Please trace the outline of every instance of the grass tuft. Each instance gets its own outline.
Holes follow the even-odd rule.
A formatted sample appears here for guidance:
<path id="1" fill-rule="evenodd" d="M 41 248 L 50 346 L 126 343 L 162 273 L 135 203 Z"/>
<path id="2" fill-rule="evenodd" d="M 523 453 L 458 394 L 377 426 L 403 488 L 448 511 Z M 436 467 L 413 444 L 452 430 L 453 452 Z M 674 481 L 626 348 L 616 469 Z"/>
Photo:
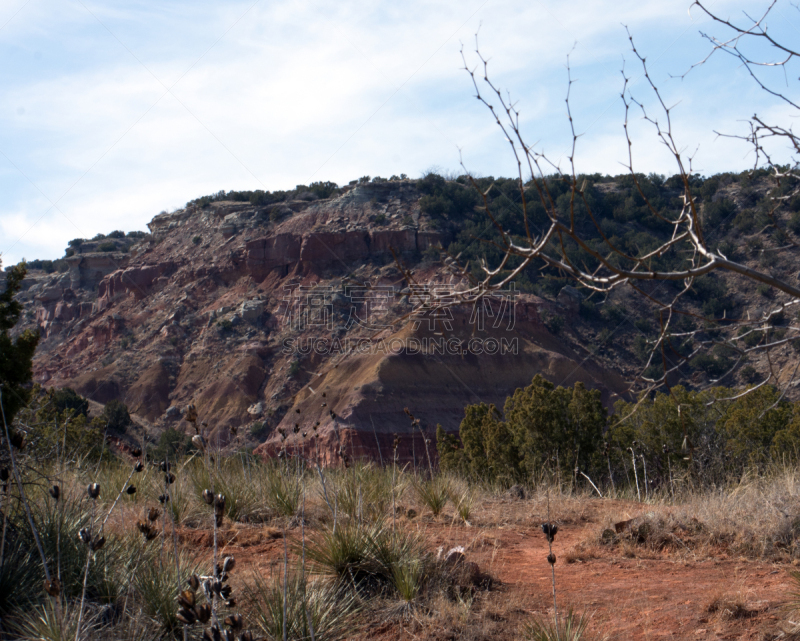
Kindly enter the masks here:
<path id="1" fill-rule="evenodd" d="M 270 581 L 256 574 L 245 590 L 255 625 L 270 639 L 283 639 L 284 607 L 284 592 L 286 599 L 286 615 L 287 641 L 305 641 L 312 638 L 318 641 L 339 641 L 353 634 L 353 619 L 358 610 L 355 596 L 350 592 L 344 591 L 322 581 L 311 581 L 304 579 L 302 573 L 296 572 L 289 576 L 285 591 L 282 582 L 276 577 Z"/>
<path id="2" fill-rule="evenodd" d="M 428 480 L 417 481 L 414 485 L 414 489 L 417 497 L 432 513 L 434 517 L 438 517 L 444 508 L 448 500 L 449 489 L 449 485 L 444 477 L 435 477 Z"/>
<path id="3" fill-rule="evenodd" d="M 523 626 L 522 632 L 523 638 L 529 641 L 589 641 L 594 638 L 587 633 L 587 629 L 590 618 L 586 613 L 577 614 L 570 609 L 566 614 L 559 617 L 557 622 L 553 619 L 533 619 Z"/>

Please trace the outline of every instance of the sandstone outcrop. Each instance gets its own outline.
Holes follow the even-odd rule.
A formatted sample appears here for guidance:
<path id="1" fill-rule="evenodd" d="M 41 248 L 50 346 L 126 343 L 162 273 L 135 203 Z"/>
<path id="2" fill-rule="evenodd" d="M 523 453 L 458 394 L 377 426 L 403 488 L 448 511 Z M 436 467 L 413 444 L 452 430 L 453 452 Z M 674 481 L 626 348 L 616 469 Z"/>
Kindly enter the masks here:
<path id="1" fill-rule="evenodd" d="M 513 307 L 491 309 L 484 327 L 484 309 L 455 309 L 439 319 L 414 317 L 408 283 L 393 256 L 414 267 L 416 281 L 458 288 L 460 279 L 442 270 L 430 248 L 448 244 L 448 238 L 421 213 L 415 181 L 404 180 L 353 186 L 329 200 L 306 195 L 267 205 L 222 201 L 155 215 L 144 235 L 124 252 L 83 252 L 67 257 L 68 274 L 31 273 L 21 297 L 29 311 L 21 328 L 38 326 L 44 337 L 34 363 L 36 380 L 47 385 L 70 386 L 98 403 L 120 398 L 146 424 L 152 437 L 166 427 L 188 428 L 180 409 L 194 403 L 206 438 L 222 444 L 234 441 L 256 445 L 262 455 L 275 454 L 282 448 L 308 449 L 314 435 L 324 461 L 334 464 L 346 457 L 392 458 L 395 435 L 399 435 L 398 458 L 423 464 L 435 454 L 434 431 L 437 424 L 456 432 L 466 404 L 483 401 L 502 405 L 505 397 L 540 373 L 559 385 L 581 380 L 601 390 L 608 404 L 626 389 L 622 378 L 598 365 L 590 353 L 549 333 L 540 313 L 574 313 L 575 297 L 564 298 L 569 308 L 529 294 L 519 294 Z M 407 406 L 422 422 L 413 430 L 404 410 Z"/>

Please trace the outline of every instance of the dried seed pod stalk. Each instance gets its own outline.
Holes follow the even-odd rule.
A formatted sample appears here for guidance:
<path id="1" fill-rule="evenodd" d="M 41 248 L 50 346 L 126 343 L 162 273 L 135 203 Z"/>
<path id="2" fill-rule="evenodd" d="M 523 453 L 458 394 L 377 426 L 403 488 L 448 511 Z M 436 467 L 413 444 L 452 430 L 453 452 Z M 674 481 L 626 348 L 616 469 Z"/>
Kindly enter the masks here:
<path id="1" fill-rule="evenodd" d="M 225 504 L 226 500 L 225 496 L 221 494 L 217 494 L 214 499 L 214 509 L 217 526 L 221 526 L 223 520 L 225 508 Z"/>

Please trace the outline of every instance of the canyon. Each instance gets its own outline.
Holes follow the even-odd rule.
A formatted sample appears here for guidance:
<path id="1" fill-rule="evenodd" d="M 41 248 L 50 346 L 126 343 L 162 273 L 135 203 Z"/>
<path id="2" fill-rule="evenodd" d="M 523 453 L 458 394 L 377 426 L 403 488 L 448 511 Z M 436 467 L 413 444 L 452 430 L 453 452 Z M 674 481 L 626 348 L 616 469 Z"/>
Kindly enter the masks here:
<path id="1" fill-rule="evenodd" d="M 464 276 L 450 267 L 445 251 L 450 239 L 420 207 L 420 193 L 413 179 L 350 184 L 326 199 L 307 193 L 264 205 L 226 199 L 155 215 L 146 234 L 120 240 L 111 252 L 85 242 L 64 259 L 69 268 L 61 274 L 30 270 L 20 297 L 26 308 L 20 329 L 37 328 L 42 336 L 34 363 L 35 381 L 46 386 L 70 387 L 94 402 L 124 401 L 152 440 L 169 427 L 192 433 L 191 425 L 182 418 L 193 404 L 203 436 L 222 445 L 239 442 L 266 456 L 285 450 L 315 448 L 326 463 L 352 458 L 410 461 L 426 465 L 435 455 L 434 433 L 437 425 L 455 434 L 467 404 L 485 402 L 502 407 L 505 398 L 540 373 L 559 386 L 581 381 L 601 391 L 607 407 L 627 392 L 624 376 L 573 340 L 549 332 L 542 315 L 577 319 L 580 294 L 568 286 L 553 301 L 516 290 L 488 297 L 479 305 L 426 311 L 424 303 L 432 288 L 456 289 L 464 286 Z"/>

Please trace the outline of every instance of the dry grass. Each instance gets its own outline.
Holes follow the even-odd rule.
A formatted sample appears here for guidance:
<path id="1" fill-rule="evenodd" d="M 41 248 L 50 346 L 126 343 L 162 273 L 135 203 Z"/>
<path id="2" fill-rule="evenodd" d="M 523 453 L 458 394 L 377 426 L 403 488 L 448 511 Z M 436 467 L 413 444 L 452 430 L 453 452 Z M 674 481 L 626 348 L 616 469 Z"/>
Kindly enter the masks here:
<path id="1" fill-rule="evenodd" d="M 705 608 L 706 612 L 713 615 L 721 619 L 746 619 L 757 615 L 761 611 L 757 606 L 748 601 L 744 593 L 740 591 L 738 592 L 727 592 L 716 595 L 711 598 Z"/>
<path id="2" fill-rule="evenodd" d="M 731 486 L 710 491 L 687 493 L 675 499 L 663 496 L 649 503 L 616 505 L 610 500 L 604 509 L 595 512 L 600 528 L 583 543 L 618 548 L 626 556 L 640 557 L 645 554 L 669 554 L 688 555 L 695 559 L 724 554 L 777 561 L 789 561 L 800 558 L 800 476 L 796 470 L 786 470 L 771 478 L 746 478 Z"/>
<path id="3" fill-rule="evenodd" d="M 228 497 L 226 516 L 216 535 L 219 549 L 273 550 L 268 562 L 277 577 L 282 571 L 282 536 L 286 533 L 293 563 L 298 562 L 301 524 L 308 544 L 334 529 L 372 526 L 420 542 L 418 552 L 394 554 L 398 558 L 383 569 L 383 587 L 358 606 L 366 638 L 382 635 L 396 626 L 421 639 L 518 639 L 525 622 L 531 620 L 531 596 L 474 581 L 472 567 L 467 581 L 457 573 L 431 565 L 438 546 L 463 545 L 467 560 L 481 559 L 480 572 L 506 572 L 507 553 L 525 537 L 541 536 L 540 525 L 549 519 L 563 530 L 588 530 L 592 533 L 581 540 L 572 539 L 558 553 L 559 563 L 582 564 L 601 557 L 642 558 L 679 557 L 697 559 L 724 553 L 755 559 L 791 561 L 800 558 L 800 473 L 787 469 L 768 478 L 746 478 L 733 485 L 713 491 L 654 496 L 646 504 L 570 491 L 568 487 L 526 487 L 526 498 L 518 498 L 498 488 L 484 487 L 451 477 L 437 479 L 437 492 L 446 493 L 448 501 L 436 516 L 418 489 L 422 481 L 411 472 L 397 472 L 393 487 L 391 470 L 369 465 L 325 471 L 325 488 L 317 472 L 293 466 L 262 468 L 258 461 L 231 459 L 208 471 L 200 459 L 176 468 L 176 480 L 170 487 L 179 549 L 196 551 L 206 562 L 213 549 L 212 513 L 199 494 L 208 484 L 223 489 Z M 118 549 L 116 539 L 125 540 L 150 507 L 162 510 L 156 526 L 162 534 L 148 546 L 159 563 L 170 564 L 173 542 L 169 518 L 165 521 L 158 495 L 163 491 L 163 473 L 149 465 L 134 481 L 138 492 L 123 496 L 107 526 L 107 552 Z M 83 494 L 88 481 L 101 479 L 100 514 L 109 509 L 127 477 L 128 465 L 106 464 L 100 469 L 70 470 L 60 478 L 65 498 Z M 705 606 L 707 614 L 721 621 L 747 619 L 760 613 L 758 602 L 742 591 L 715 594 Z M 136 576 L 135 589 L 129 588 L 130 581 L 116 579 L 117 606 L 124 610 L 119 625 L 130 625 L 137 612 L 145 612 L 140 582 L 146 575 L 134 558 L 124 567 Z M 270 507 L 265 499 L 285 490 L 286 497 Z M 47 493 L 31 491 L 35 501 L 47 506 Z M 413 562 L 413 556 L 426 557 L 424 575 Z M 146 628 L 155 631 L 157 616 L 150 614 Z M 164 591 L 172 591 L 177 579 L 169 581 Z M 246 619 L 253 613 L 245 607 L 241 610 Z M 117 567 L 103 561 L 104 571 Z M 87 613 L 95 612 L 98 604 L 93 602 Z M 313 554 L 308 554 L 309 570 L 313 565 Z M 547 610 L 536 614 L 546 620 Z"/>

